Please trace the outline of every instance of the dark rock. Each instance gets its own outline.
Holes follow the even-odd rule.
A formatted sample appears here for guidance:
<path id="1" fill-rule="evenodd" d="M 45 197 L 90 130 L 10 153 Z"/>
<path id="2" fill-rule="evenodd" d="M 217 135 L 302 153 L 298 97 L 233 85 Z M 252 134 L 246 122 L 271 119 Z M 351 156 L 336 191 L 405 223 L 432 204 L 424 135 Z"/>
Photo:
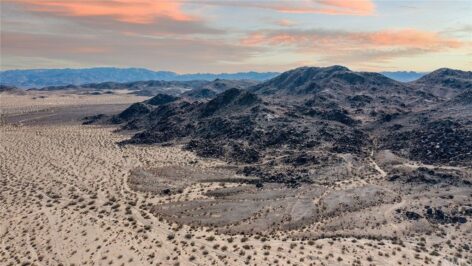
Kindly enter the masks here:
<path id="1" fill-rule="evenodd" d="M 460 123 L 448 119 L 428 123 L 423 127 L 408 131 L 400 132 L 392 132 L 383 139 L 384 146 L 389 149 L 396 150 L 407 150 L 410 158 L 430 164 L 439 163 L 453 164 L 452 157 L 457 162 L 472 162 L 472 128 L 462 126 Z"/>
<path id="2" fill-rule="evenodd" d="M 447 214 L 440 209 L 438 209 L 428 208 L 425 215 L 427 220 L 433 223 L 446 224 L 463 224 L 467 222 L 467 218 L 460 216 L 456 216 Z"/>
<path id="3" fill-rule="evenodd" d="M 415 212 L 410 211 L 406 211 L 405 213 L 405 217 L 410 220 L 418 220 L 418 219 L 422 218 L 422 216 Z"/>
<path id="4" fill-rule="evenodd" d="M 83 118 L 84 122 L 81 124 L 86 125 L 95 124 L 100 122 L 104 122 L 105 119 L 109 117 L 108 116 L 104 114 L 96 114 L 98 115 L 88 116 Z"/>
<path id="5" fill-rule="evenodd" d="M 387 180 L 394 182 L 399 182 L 413 184 L 426 184 L 431 185 L 443 183 L 442 184 L 461 184 L 461 178 L 456 174 L 448 172 L 442 172 L 427 168 L 423 167 L 419 167 L 419 168 L 411 172 L 407 172 L 393 173 L 387 176 Z"/>
<path id="6" fill-rule="evenodd" d="M 112 122 L 117 124 L 125 122 L 134 120 L 134 119 L 142 117 L 144 115 L 148 114 L 152 111 L 152 107 L 145 103 L 134 103 L 129 107 L 119 114 L 115 116 L 111 119 Z"/>
<path id="7" fill-rule="evenodd" d="M 170 96 L 172 95 L 162 94 L 161 93 L 144 102 L 150 105 L 156 106 L 158 105 L 162 105 L 173 102 L 179 99 L 178 97 Z"/>

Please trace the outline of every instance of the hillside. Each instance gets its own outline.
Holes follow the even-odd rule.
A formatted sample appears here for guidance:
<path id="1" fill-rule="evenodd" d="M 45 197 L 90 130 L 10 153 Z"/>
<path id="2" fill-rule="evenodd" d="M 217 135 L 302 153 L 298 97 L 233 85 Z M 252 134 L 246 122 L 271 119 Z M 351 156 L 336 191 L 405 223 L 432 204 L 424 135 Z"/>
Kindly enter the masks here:
<path id="1" fill-rule="evenodd" d="M 438 96 L 446 98 L 451 98 L 459 94 L 464 90 L 472 88 L 472 71 L 467 71 L 457 70 L 446 68 L 441 68 L 426 75 L 410 84 L 425 91 L 430 92 Z"/>
<path id="2" fill-rule="evenodd" d="M 286 101 L 303 101 L 309 98 L 313 97 L 313 101 L 324 102 L 322 103 L 333 102 L 342 107 L 361 119 L 371 120 L 386 115 L 408 112 L 426 107 L 433 102 L 437 101 L 437 97 L 427 91 L 419 90 L 412 86 L 391 79 L 377 73 L 369 72 L 354 72 L 343 66 L 321 67 L 303 67 L 288 71 L 274 78 L 256 85 L 249 89 L 253 92 L 271 98 L 282 98 Z"/>
<path id="3" fill-rule="evenodd" d="M 322 168 L 334 164 L 340 154 L 348 153 L 360 162 L 369 158 L 369 152 L 377 145 L 391 149 L 400 155 L 427 163 L 439 162 L 446 163 L 448 156 L 456 156 L 454 164 L 471 162 L 472 156 L 466 152 L 472 145 L 469 140 L 470 130 L 468 125 L 457 131 L 441 120 L 454 110 L 450 105 L 459 105 L 454 101 L 446 102 L 414 86 L 408 86 L 376 73 L 354 72 L 342 66 L 334 66 L 325 68 L 305 67 L 286 72 L 270 80 L 250 87 L 247 91 L 235 88 L 227 90 L 207 102 L 192 102 L 182 98 L 173 98 L 171 102 L 150 107 L 136 109 L 132 119 L 127 119 L 123 128 L 142 131 L 125 143 L 163 143 L 176 142 L 204 157 L 224 158 L 228 162 L 254 164 L 254 168 L 244 168 L 245 173 L 286 182 L 293 179 L 310 180 L 310 167 L 317 165 Z M 444 131 L 454 132 L 446 142 L 457 141 L 457 150 L 452 149 L 433 158 L 414 151 L 426 146 L 421 141 L 429 136 L 433 147 Z M 465 122 L 457 120 L 455 126 Z M 442 116 L 435 115 L 441 110 Z"/>
<path id="4" fill-rule="evenodd" d="M 267 95 L 274 94 L 302 95 L 340 88 L 343 89 L 346 87 L 352 91 L 359 89 L 367 89 L 371 90 L 380 89 L 383 87 L 402 87 L 403 85 L 380 74 L 365 72 L 354 72 L 343 66 L 333 66 L 329 67 L 303 67 L 288 71 L 272 79 L 262 83 L 252 88 L 254 92 Z"/>
<path id="5" fill-rule="evenodd" d="M 192 99 L 210 99 L 216 96 L 216 95 L 229 89 L 236 88 L 245 89 L 252 86 L 257 84 L 257 81 L 247 80 L 233 80 L 215 79 L 215 80 L 204 84 L 182 94 L 182 96 Z"/>

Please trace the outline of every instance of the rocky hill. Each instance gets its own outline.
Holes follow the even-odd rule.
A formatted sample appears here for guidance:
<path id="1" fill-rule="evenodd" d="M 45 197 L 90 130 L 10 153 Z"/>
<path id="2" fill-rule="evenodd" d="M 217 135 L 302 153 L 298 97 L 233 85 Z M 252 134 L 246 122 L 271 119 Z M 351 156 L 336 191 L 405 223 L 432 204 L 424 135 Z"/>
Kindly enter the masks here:
<path id="1" fill-rule="evenodd" d="M 260 84 L 252 88 L 252 92 L 269 95 L 271 94 L 302 95 L 310 94 L 324 91 L 342 89 L 349 89 L 349 92 L 354 92 L 357 90 L 381 90 L 384 88 L 403 88 L 404 85 L 377 73 L 363 72 L 354 72 L 343 66 L 332 66 L 330 67 L 303 67 L 285 72 L 278 76 Z"/>
<path id="2" fill-rule="evenodd" d="M 381 147 L 395 151 L 399 155 L 415 160 L 430 164 L 463 165 L 472 165 L 472 90 L 468 89 L 453 98 L 432 106 L 426 110 L 400 115 L 385 123 L 376 130 L 381 131 Z"/>
<path id="3" fill-rule="evenodd" d="M 369 152 L 369 137 L 356 127 L 358 123 L 337 106 L 321 110 L 311 110 L 308 102 L 306 106 L 287 106 L 274 102 L 267 102 L 261 97 L 251 92 L 235 88 L 225 91 L 206 103 L 181 100 L 158 106 L 148 113 L 124 125 L 126 129 L 143 130 L 125 143 L 142 144 L 174 142 L 184 144 L 186 149 L 194 151 L 200 156 L 218 158 L 223 158 L 230 162 L 255 165 L 240 169 L 242 173 L 260 176 L 265 180 L 280 182 L 296 183 L 309 180 L 308 167 L 315 163 L 336 163 L 334 154 L 345 152 L 352 153 L 362 158 Z M 309 126 L 316 123 L 317 127 Z M 288 173 L 287 167 L 291 169 Z"/>
<path id="4" fill-rule="evenodd" d="M 215 79 L 214 81 L 204 84 L 182 94 L 182 96 L 192 99 L 198 99 L 202 100 L 206 99 L 210 99 L 214 97 L 218 94 L 232 88 L 237 88 L 244 89 L 257 84 L 257 81 L 249 80 L 231 80 Z"/>
<path id="5" fill-rule="evenodd" d="M 270 80 L 250 87 L 246 90 L 238 88 L 228 88 L 235 84 L 219 81 L 203 85 L 217 95 L 208 101 L 193 101 L 186 92 L 182 98 L 159 95 L 145 102 L 135 104 L 111 120 L 116 123 L 121 123 L 123 129 L 131 129 L 139 132 L 124 144 L 183 144 L 185 148 L 203 156 L 223 159 L 238 166 L 240 173 L 261 177 L 265 181 L 298 184 L 302 182 L 312 182 L 317 173 L 345 166 L 345 155 L 358 164 L 370 167 L 371 155 L 379 150 L 390 150 L 398 156 L 428 164 L 468 165 L 472 160 L 472 132 L 471 128 L 470 91 L 466 90 L 462 95 L 447 101 L 415 85 L 404 84 L 375 73 L 354 72 L 340 65 L 326 68 L 304 67 L 286 72 Z M 210 94 L 200 98 L 211 98 Z"/>
<path id="6" fill-rule="evenodd" d="M 295 101 L 302 102 L 311 97 L 317 102 L 333 102 L 345 109 L 362 120 L 382 119 L 383 117 L 416 110 L 427 107 L 438 100 L 436 96 L 426 91 L 417 89 L 412 86 L 391 79 L 377 73 L 365 72 L 354 72 L 343 66 L 321 67 L 303 67 L 288 71 L 272 79 L 249 88 L 252 92 L 272 98 L 282 98 L 286 101 Z"/>
<path id="7" fill-rule="evenodd" d="M 467 89 L 472 89 L 472 71 L 465 71 L 457 70 L 446 68 L 441 68 L 426 75 L 410 84 L 425 91 L 427 91 L 441 97 L 450 98 L 455 96 L 463 91 Z"/>

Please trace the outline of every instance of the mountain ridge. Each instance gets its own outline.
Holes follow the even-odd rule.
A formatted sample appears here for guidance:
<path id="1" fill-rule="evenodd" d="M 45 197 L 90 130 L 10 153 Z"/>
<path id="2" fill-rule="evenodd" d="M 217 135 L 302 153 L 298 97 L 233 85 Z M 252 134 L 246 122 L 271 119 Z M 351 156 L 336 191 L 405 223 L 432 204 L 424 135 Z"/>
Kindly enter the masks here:
<path id="1" fill-rule="evenodd" d="M 80 85 L 92 83 L 115 82 L 121 83 L 128 82 L 157 80 L 166 81 L 182 81 L 203 80 L 228 79 L 266 80 L 278 74 L 277 72 L 256 72 L 252 71 L 232 73 L 219 73 L 215 74 L 209 73 L 178 74 L 170 71 L 154 71 L 142 68 L 124 68 L 102 67 L 96 68 L 72 69 L 39 69 L 17 70 L 6 70 L 0 72 L 0 84 L 7 85 L 23 88 L 39 88 L 53 86 Z"/>
<path id="2" fill-rule="evenodd" d="M 143 68 L 94 67 L 96 68 L 85 68 L 45 69 L 4 70 L 0 72 L 0 83 L 3 85 L 15 86 L 21 88 L 39 88 L 51 86 L 81 85 L 91 83 L 114 82 L 118 82 L 122 83 L 126 82 L 156 80 L 171 81 L 212 80 L 219 78 L 222 79 L 247 79 L 261 81 L 267 80 L 280 74 L 280 72 L 259 72 L 253 71 L 230 73 L 202 73 L 180 74 L 169 71 L 155 71 Z M 406 71 L 385 71 L 380 73 L 397 81 L 408 82 L 418 79 L 426 73 L 422 72 Z"/>
<path id="3" fill-rule="evenodd" d="M 326 67 L 303 67 L 287 71 L 274 78 L 246 89 L 230 88 L 205 101 L 190 101 L 185 98 L 176 99 L 169 103 L 153 106 L 146 109 L 135 106 L 128 111 L 136 115 L 122 125 L 122 129 L 131 129 L 140 132 L 124 143 L 135 144 L 182 144 L 184 148 L 204 157 L 219 158 L 235 164 L 250 164 L 239 168 L 242 174 L 259 176 L 266 182 L 279 182 L 291 184 L 312 181 L 311 164 L 323 167 L 333 167 L 342 154 L 350 154 L 359 162 L 369 160 L 369 152 L 378 145 L 400 156 L 431 164 L 438 162 L 454 165 L 469 165 L 472 154 L 464 152 L 472 147 L 472 129 L 468 123 L 470 115 L 467 109 L 470 102 L 470 90 L 454 98 L 437 97 L 422 87 L 395 81 L 378 73 L 355 72 L 341 66 Z M 453 70 L 442 70 L 449 78 L 462 74 Z M 448 138 L 443 140 L 444 132 L 448 132 Z M 445 143 L 449 143 L 450 150 L 445 149 Z"/>
<path id="4" fill-rule="evenodd" d="M 449 98 L 455 97 L 458 94 L 468 89 L 472 89 L 472 71 L 466 71 L 454 69 L 446 68 L 440 68 L 430 73 L 415 81 L 407 83 L 423 90 L 428 91 L 440 97 Z"/>

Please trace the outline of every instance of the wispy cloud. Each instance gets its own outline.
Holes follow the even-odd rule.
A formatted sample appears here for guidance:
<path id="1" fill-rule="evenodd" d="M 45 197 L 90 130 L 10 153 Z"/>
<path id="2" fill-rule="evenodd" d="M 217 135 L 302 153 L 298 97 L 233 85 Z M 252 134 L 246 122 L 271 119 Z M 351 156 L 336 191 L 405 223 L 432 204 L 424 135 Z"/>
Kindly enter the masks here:
<path id="1" fill-rule="evenodd" d="M 113 33 L 102 32 L 100 38 L 93 36 L 86 37 L 70 35 L 63 36 L 2 31 L 2 66 L 15 65 L 16 58 L 31 58 L 30 65 L 36 63 L 37 58 L 51 58 L 50 62 L 75 62 L 81 65 L 90 65 L 94 66 L 101 65 L 148 67 L 155 70 L 156 66 L 160 69 L 168 69 L 176 71 L 201 72 L 203 65 L 207 71 L 221 72 L 221 61 L 236 62 L 248 57 L 253 53 L 257 52 L 259 48 L 255 47 L 249 48 L 216 39 L 200 38 L 188 38 L 184 36 L 177 36 L 162 38 L 143 35 L 117 35 Z"/>
<path id="2" fill-rule="evenodd" d="M 118 21 L 142 24 L 151 23 L 160 17 L 166 17 L 178 21 L 187 21 L 196 19 L 191 16 L 184 13 L 181 9 L 181 3 L 177 1 L 136 0 L 46 0 L 5 0 L 8 2 L 23 4 L 27 9 L 38 12 L 49 13 L 63 16 L 90 17 L 108 17 Z"/>
<path id="3" fill-rule="evenodd" d="M 223 0 L 188 0 L 182 2 L 204 5 L 225 6 L 229 6 L 243 8 L 255 8 L 272 10 L 283 13 L 304 14 L 315 14 L 338 15 L 349 15 L 364 16 L 373 15 L 375 11 L 375 6 L 372 0 L 357 0 L 353 1 L 343 0 L 296 0 L 298 1 L 290 0 L 258 0 L 254 1 L 234 0 L 223 1 Z"/>
<path id="4" fill-rule="evenodd" d="M 108 18 L 116 21 L 139 24 L 150 24 L 161 18 L 165 18 L 177 21 L 189 21 L 200 20 L 194 15 L 190 15 L 183 11 L 182 6 L 188 4 L 203 6 L 205 5 L 220 6 L 228 6 L 244 8 L 261 8 L 286 13 L 311 14 L 346 15 L 372 15 L 374 11 L 374 5 L 371 0 L 358 0 L 354 1 L 336 0 L 301 0 L 297 1 L 287 0 L 280 0 L 270 1 L 266 0 L 252 1 L 243 1 L 203 0 L 199 1 L 191 0 L 39 0 L 3 0 L 7 3 L 14 3 L 23 5 L 26 9 L 31 11 L 66 17 L 97 17 Z"/>
<path id="5" fill-rule="evenodd" d="M 55 18 L 58 23 L 63 22 L 76 24 L 82 28 L 86 27 L 97 32 L 101 30 L 109 30 L 121 32 L 129 32 L 145 34 L 155 34 L 162 35 L 166 34 L 175 35 L 202 34 L 223 34 L 224 30 L 208 26 L 204 20 L 194 15 L 187 14 L 181 10 L 181 4 L 177 1 L 131 0 L 42 0 L 38 1 L 34 0 L 4 0 L 5 4 L 2 3 L 2 7 L 16 11 L 16 14 L 2 13 L 2 22 L 5 29 L 11 30 L 18 26 L 21 18 L 14 16 L 20 14 L 25 19 L 31 20 L 33 15 L 37 16 L 33 18 L 38 22 L 45 21 L 51 18 Z M 19 11 L 20 9 L 28 12 L 32 16 L 26 16 Z M 34 29 L 35 25 L 33 21 L 25 21 L 31 23 L 30 27 Z"/>
<path id="6" fill-rule="evenodd" d="M 307 57 L 311 57 L 315 56 L 319 62 L 327 63 L 346 64 L 352 63 L 357 64 L 367 62 L 385 63 L 398 58 L 402 58 L 431 53 L 439 53 L 469 47 L 471 44 L 465 41 L 444 36 L 438 33 L 411 29 L 383 30 L 371 32 L 354 32 L 324 29 L 301 30 L 295 29 L 288 29 L 284 30 L 274 30 L 256 31 L 251 33 L 241 40 L 241 44 L 250 47 L 264 47 L 268 50 L 279 49 Z"/>
<path id="7" fill-rule="evenodd" d="M 419 48 L 429 50 L 433 50 L 451 48 L 457 48 L 463 45 L 461 41 L 456 39 L 444 37 L 437 33 L 411 29 L 385 30 L 373 32 L 353 32 L 319 29 L 314 30 L 275 30 L 257 31 L 250 34 L 241 40 L 242 45 L 257 46 L 261 45 L 282 46 L 291 46 L 305 49 L 316 48 L 322 46 L 328 46 L 344 48 L 349 46 L 353 48 L 390 47 L 398 47 Z"/>

